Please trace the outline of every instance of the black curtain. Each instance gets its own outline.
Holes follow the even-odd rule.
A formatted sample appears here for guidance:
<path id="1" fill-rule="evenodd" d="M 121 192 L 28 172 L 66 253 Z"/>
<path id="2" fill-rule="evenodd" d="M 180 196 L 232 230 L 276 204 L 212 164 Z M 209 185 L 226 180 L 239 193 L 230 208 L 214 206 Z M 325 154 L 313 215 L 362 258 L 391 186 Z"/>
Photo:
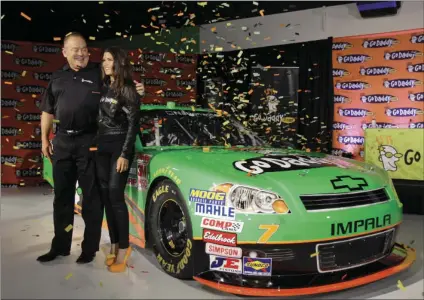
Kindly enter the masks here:
<path id="1" fill-rule="evenodd" d="M 198 68 L 198 104 L 207 105 L 207 99 L 203 98 L 204 83 L 207 78 L 221 77 L 225 84 L 222 88 L 223 101 L 214 105 L 227 110 L 241 120 L 247 119 L 251 109 L 250 103 L 246 103 L 255 87 L 251 82 L 251 68 L 260 65 L 264 67 L 291 66 L 299 68 L 298 112 L 297 148 L 330 153 L 332 147 L 333 99 L 332 56 L 332 38 L 327 39 L 287 45 L 258 48 L 220 53 L 206 54 L 199 55 Z"/>

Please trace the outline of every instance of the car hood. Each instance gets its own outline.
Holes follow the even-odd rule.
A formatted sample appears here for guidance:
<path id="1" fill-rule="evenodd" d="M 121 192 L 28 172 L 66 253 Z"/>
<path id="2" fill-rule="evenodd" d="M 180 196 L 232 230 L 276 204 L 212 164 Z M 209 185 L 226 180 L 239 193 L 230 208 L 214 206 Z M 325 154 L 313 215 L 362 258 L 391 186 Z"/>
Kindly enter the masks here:
<path id="1" fill-rule="evenodd" d="M 175 162 L 183 170 L 190 171 L 193 175 L 193 182 L 199 179 L 208 180 L 212 184 L 217 184 L 227 182 L 235 184 L 244 184 L 270 190 L 276 189 L 285 193 L 307 194 L 347 192 L 354 190 L 357 185 L 361 184 L 363 190 L 381 188 L 383 184 L 387 184 L 387 179 L 379 168 L 349 159 L 320 153 L 310 153 L 296 150 L 255 147 L 237 147 L 229 148 L 215 147 L 201 148 L 197 147 L 177 150 L 168 150 L 162 151 L 163 155 L 167 156 L 167 160 Z M 342 182 L 334 185 L 331 180 L 338 180 L 340 177 Z M 344 182 L 348 183 L 348 188 L 340 188 Z"/>

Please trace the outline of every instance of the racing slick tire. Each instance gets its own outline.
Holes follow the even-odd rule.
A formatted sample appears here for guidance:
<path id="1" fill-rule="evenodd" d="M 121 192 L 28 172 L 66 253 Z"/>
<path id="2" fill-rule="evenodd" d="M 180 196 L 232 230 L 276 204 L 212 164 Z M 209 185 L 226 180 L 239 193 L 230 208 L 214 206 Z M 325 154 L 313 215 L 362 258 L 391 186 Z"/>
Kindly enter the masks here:
<path id="1" fill-rule="evenodd" d="M 173 277 L 180 279 L 193 279 L 194 256 L 193 253 L 192 228 L 191 221 L 187 207 L 176 185 L 171 180 L 165 180 L 156 185 L 152 193 L 149 216 L 149 226 L 153 249 L 159 264 L 165 272 Z"/>

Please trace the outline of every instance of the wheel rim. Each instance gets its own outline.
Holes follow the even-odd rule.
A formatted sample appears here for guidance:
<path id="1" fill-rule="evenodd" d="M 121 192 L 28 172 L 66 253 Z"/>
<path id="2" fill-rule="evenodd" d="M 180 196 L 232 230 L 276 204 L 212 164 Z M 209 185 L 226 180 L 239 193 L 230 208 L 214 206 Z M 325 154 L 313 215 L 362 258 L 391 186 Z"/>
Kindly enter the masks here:
<path id="1" fill-rule="evenodd" d="M 169 199 L 164 202 L 160 208 L 159 212 L 158 223 L 158 232 L 162 245 L 171 256 L 177 257 L 183 254 L 186 247 L 188 238 L 186 226 L 186 219 L 183 211 L 180 205 L 174 199 Z"/>

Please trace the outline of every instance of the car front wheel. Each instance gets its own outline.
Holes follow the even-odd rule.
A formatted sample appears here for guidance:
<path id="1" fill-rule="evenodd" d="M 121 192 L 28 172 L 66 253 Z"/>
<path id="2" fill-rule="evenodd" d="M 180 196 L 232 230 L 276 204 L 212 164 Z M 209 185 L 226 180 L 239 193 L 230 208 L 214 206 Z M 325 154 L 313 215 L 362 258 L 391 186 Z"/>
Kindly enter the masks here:
<path id="1" fill-rule="evenodd" d="M 193 275 L 193 264 L 194 266 L 192 235 L 192 228 L 190 219 L 186 204 L 181 197 L 178 189 L 172 181 L 168 180 L 164 180 L 155 187 L 151 199 L 152 203 L 149 215 L 149 223 L 150 233 L 153 243 L 153 247 L 157 260 L 164 271 L 168 274 L 179 279 L 191 279 Z"/>

